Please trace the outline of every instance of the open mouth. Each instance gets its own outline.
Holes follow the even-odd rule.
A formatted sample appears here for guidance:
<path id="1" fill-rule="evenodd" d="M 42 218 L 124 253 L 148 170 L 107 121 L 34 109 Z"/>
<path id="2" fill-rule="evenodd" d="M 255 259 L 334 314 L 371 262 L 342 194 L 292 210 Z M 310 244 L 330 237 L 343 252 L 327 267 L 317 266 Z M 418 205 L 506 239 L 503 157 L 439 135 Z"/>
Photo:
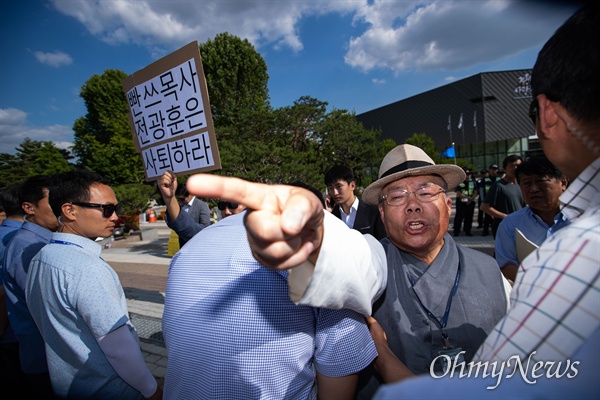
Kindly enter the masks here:
<path id="1" fill-rule="evenodd" d="M 406 228 L 407 232 L 412 234 L 416 234 L 421 233 L 427 229 L 427 225 L 424 223 L 420 221 L 413 221 L 407 223 Z"/>

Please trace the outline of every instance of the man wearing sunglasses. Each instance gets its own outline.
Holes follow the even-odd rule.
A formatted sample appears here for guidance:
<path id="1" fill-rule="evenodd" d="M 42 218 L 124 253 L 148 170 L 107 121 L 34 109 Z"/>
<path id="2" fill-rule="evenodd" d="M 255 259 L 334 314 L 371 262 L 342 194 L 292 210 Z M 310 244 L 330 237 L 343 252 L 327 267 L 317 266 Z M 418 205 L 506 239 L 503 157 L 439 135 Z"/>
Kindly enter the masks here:
<path id="1" fill-rule="evenodd" d="M 217 207 L 220 213 L 222 219 L 227 217 L 233 215 L 240 213 L 244 210 L 244 208 L 241 204 L 223 201 L 219 201 L 217 204 Z"/>
<path id="2" fill-rule="evenodd" d="M 124 291 L 114 270 L 100 258 L 101 246 L 95 242 L 95 238 L 111 236 L 118 218 L 119 203 L 107 181 L 97 174 L 86 170 L 74 170 L 57 176 L 50 190 L 49 202 L 55 215 L 59 216 L 61 224 L 59 232 L 53 233 L 49 244 L 42 248 L 31 261 L 26 283 L 25 294 L 30 312 L 46 344 L 46 353 L 52 388 L 59 398 L 117 398 L 121 399 L 162 398 L 162 392 L 146 365 L 139 346 L 139 338 L 129 319 Z"/>

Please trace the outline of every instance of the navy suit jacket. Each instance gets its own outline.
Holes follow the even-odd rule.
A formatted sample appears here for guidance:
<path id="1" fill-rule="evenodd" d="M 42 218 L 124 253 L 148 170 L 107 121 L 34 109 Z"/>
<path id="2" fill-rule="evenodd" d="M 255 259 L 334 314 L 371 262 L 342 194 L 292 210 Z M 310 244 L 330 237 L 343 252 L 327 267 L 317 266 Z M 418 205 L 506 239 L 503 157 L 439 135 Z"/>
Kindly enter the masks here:
<path id="1" fill-rule="evenodd" d="M 200 224 L 206 225 L 210 225 L 210 210 L 207 204 L 201 200 L 197 198 L 195 198 L 190 209 L 189 209 L 188 213 L 192 218 L 196 222 Z"/>
<path id="2" fill-rule="evenodd" d="M 356 218 L 352 228 L 359 231 L 364 234 L 369 233 L 379 240 L 387 236 L 383 222 L 380 217 L 379 211 L 377 206 L 369 205 L 359 200 Z M 332 212 L 335 216 L 341 219 L 340 205 L 335 205 Z"/>
<path id="3" fill-rule="evenodd" d="M 180 205 L 182 207 L 180 214 L 187 214 L 188 218 L 179 218 L 175 221 L 173 223 L 177 229 L 172 228 L 178 234 L 180 247 L 182 247 L 193 235 L 211 224 L 210 217 L 210 210 L 207 204 L 196 197 L 191 206 L 187 212 L 183 209 L 184 205 Z"/>

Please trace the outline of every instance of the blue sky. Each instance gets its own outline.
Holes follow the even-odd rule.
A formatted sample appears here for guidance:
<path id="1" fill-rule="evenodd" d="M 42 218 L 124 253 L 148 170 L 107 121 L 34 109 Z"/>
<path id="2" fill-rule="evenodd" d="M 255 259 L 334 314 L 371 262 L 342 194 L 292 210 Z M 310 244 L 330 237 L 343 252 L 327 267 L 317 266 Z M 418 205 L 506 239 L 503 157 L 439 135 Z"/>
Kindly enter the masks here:
<path id="1" fill-rule="evenodd" d="M 481 72 L 531 68 L 542 45 L 578 7 L 568 2 L 551 1 L 451 0 L 410 1 L 352 0 L 171 0 L 5 0 L 0 6 L 0 153 L 13 153 L 26 137 L 42 141 L 53 141 L 59 148 L 68 148 L 73 142 L 72 126 L 76 119 L 87 112 L 78 91 L 93 74 L 101 74 L 107 69 L 118 69 L 131 74 L 192 41 L 204 42 L 219 33 L 226 32 L 250 40 L 268 65 L 270 102 L 273 107 L 288 106 L 302 96 L 310 96 L 329 103 L 329 107 L 362 113 Z"/>

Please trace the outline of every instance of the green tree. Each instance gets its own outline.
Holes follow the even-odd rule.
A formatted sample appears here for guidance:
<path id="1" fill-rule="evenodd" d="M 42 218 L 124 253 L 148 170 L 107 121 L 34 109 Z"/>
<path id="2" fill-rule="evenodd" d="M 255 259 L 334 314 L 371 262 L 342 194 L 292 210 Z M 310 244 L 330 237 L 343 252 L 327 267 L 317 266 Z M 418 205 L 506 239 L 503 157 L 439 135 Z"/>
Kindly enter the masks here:
<path id="1" fill-rule="evenodd" d="M 328 103 L 308 96 L 302 96 L 291 106 L 283 107 L 275 111 L 279 133 L 286 136 L 287 140 L 293 151 L 306 150 L 310 142 L 318 139 L 315 135 L 322 125 L 326 118 L 327 107 Z"/>
<path id="2" fill-rule="evenodd" d="M 19 158 L 15 155 L 7 153 L 0 153 L 0 189 L 6 186 L 18 183 L 24 181 L 26 178 L 23 168 L 20 167 L 21 164 Z"/>
<path id="3" fill-rule="evenodd" d="M 365 165 L 365 180 L 362 186 L 365 187 L 374 181 L 378 179 L 380 166 L 383 159 L 388 152 L 398 145 L 393 139 L 388 139 L 383 140 L 376 143 L 378 150 L 379 155 L 376 162 L 369 165 Z"/>
<path id="4" fill-rule="evenodd" d="M 275 110 L 268 108 L 241 111 L 234 125 L 216 128 L 223 168 L 218 174 L 229 176 L 235 176 L 252 181 L 266 183 L 285 183 L 295 181 L 300 181 L 317 187 L 322 180 L 321 171 L 315 166 L 318 159 L 318 145 L 311 137 L 309 126 L 313 129 L 318 118 L 309 118 L 310 115 L 314 116 L 324 114 L 324 109 L 318 112 L 300 99 L 294 105 Z M 321 102 L 315 101 L 312 105 L 316 106 Z"/>
<path id="5" fill-rule="evenodd" d="M 266 183 L 271 182 L 272 176 L 260 175 L 273 166 L 272 149 L 277 146 L 267 138 L 272 138 L 273 126 L 273 115 L 271 111 L 263 109 L 264 110 L 245 110 L 241 112 L 234 124 L 223 127 L 215 127 L 219 145 L 222 167 L 218 174 L 225 176 L 234 176 L 253 181 Z"/>
<path id="6" fill-rule="evenodd" d="M 226 33 L 222 33 L 215 36 L 214 40 L 209 40 L 199 46 L 209 94 L 212 115 L 216 126 L 226 126 L 233 125 L 240 116 L 240 112 L 247 111 L 260 110 L 268 105 L 268 76 L 266 62 L 249 41 Z"/>
<path id="7" fill-rule="evenodd" d="M 16 148 L 16 155 L 5 154 L 0 154 L 0 187 L 25 181 L 29 177 L 40 174 L 51 175 L 69 170 L 72 166 L 68 160 L 73 159 L 69 151 L 57 148 L 52 141 L 34 141 L 29 138 L 25 138 L 23 142 Z"/>
<path id="8" fill-rule="evenodd" d="M 327 103 L 304 95 L 292 105 L 273 110 L 267 109 L 241 112 L 238 119 L 233 125 L 225 127 L 216 127 L 223 168 L 219 173 L 223 175 L 237 176 L 248 180 L 266 183 L 281 183 L 300 181 L 320 189 L 324 190 L 323 175 L 328 168 L 337 163 L 348 165 L 356 172 L 358 185 L 368 185 L 377 175 L 377 168 L 384 155 L 396 144 L 392 141 L 380 142 L 380 133 L 376 131 L 367 131 L 355 118 L 354 114 L 344 110 L 334 110 L 327 113 Z"/>
<path id="9" fill-rule="evenodd" d="M 437 150 L 436 151 L 435 141 L 424 133 L 416 133 L 406 140 L 406 144 L 410 144 L 420 148 L 428 155 L 429 155 L 436 164 L 440 163 L 441 158 Z"/>
<path id="10" fill-rule="evenodd" d="M 94 74 L 83 86 L 80 95 L 84 100 L 88 113 L 75 121 L 73 129 L 75 133 L 73 152 L 79 159 L 80 166 L 94 171 L 102 175 L 114 185 L 143 183 L 145 179 L 144 168 L 140 154 L 136 153 L 127 116 L 129 111 L 128 106 L 122 84 L 127 75 L 122 71 L 108 69 L 101 75 Z"/>
<path id="11" fill-rule="evenodd" d="M 321 160 L 320 167 L 323 173 L 333 165 L 345 165 L 353 170 L 357 186 L 365 187 L 377 178 L 377 170 L 384 155 L 396 144 L 392 141 L 380 142 L 380 131 L 374 130 L 366 130 L 361 123 L 356 120 L 355 114 L 344 110 L 332 110 L 326 117 L 318 134 L 321 145 L 321 152 L 323 156 Z"/>
<path id="12" fill-rule="evenodd" d="M 335 110 L 328 114 L 320 132 L 322 147 L 322 151 L 325 157 L 323 159 L 323 170 L 325 171 L 334 165 L 345 165 L 354 171 L 356 181 L 359 186 L 362 184 L 362 172 L 365 164 L 369 163 L 376 155 L 374 146 L 375 132 L 369 132 L 365 131 L 360 123 L 355 119 L 353 115 L 344 110 Z"/>
<path id="13" fill-rule="evenodd" d="M 155 187 L 145 184 L 124 184 L 122 185 L 112 186 L 118 201 L 121 206 L 123 215 L 130 213 L 136 215 L 146 211 L 152 198 L 158 200 L 159 196 Z"/>

